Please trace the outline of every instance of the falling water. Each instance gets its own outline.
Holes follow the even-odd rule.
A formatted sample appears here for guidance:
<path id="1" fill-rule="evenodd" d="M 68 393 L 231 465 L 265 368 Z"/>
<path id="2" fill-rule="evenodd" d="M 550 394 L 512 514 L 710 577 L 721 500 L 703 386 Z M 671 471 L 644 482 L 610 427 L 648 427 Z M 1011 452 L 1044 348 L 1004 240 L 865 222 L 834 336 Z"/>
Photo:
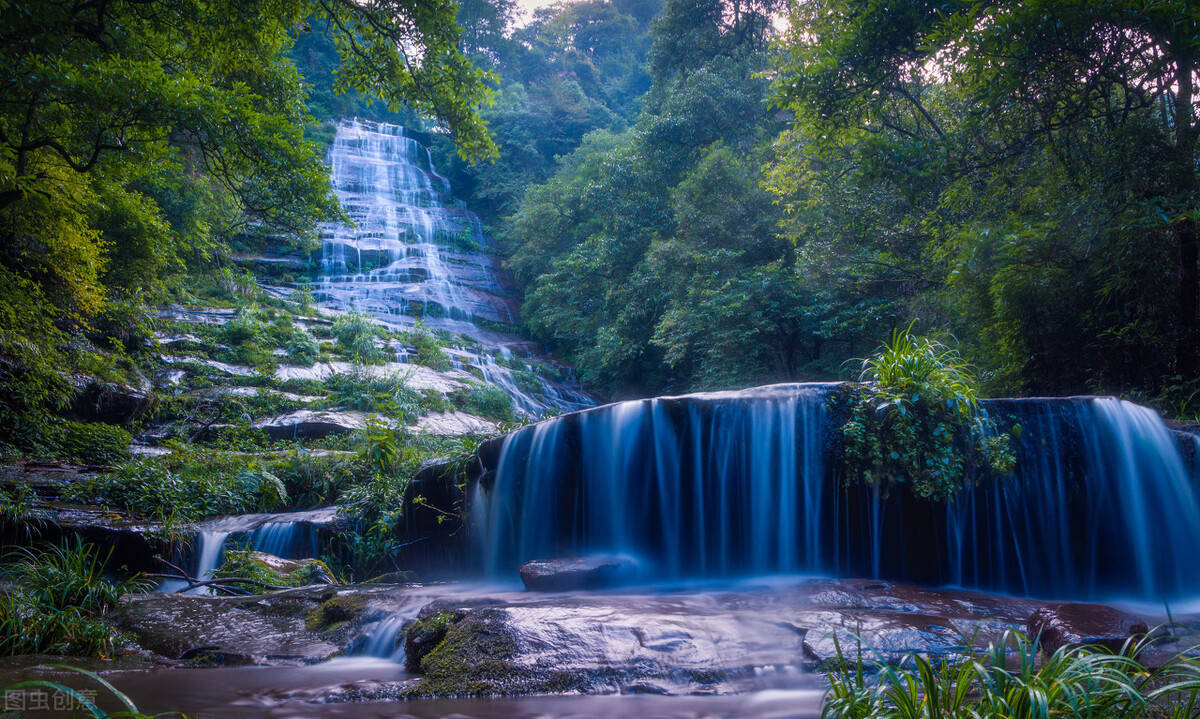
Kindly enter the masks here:
<path id="1" fill-rule="evenodd" d="M 322 277 L 316 291 L 322 300 L 339 308 L 368 311 L 396 324 L 424 317 L 430 325 L 468 334 L 477 332 L 470 320 L 477 318 L 510 325 L 516 322 L 515 303 L 499 278 L 496 263 L 478 218 L 450 194 L 449 182 L 435 171 L 429 151 L 397 125 L 349 120 L 340 122 L 329 156 L 333 189 L 353 224 L 329 223 L 322 227 Z"/>
<path id="2" fill-rule="evenodd" d="M 523 560 L 612 551 L 640 556 L 658 577 L 703 577 L 789 572 L 862 576 L 1044 596 L 1089 598 L 1119 596 L 1156 599 L 1200 594 L 1200 507 L 1197 486 L 1181 450 L 1195 440 L 1170 431 L 1153 410 L 1111 398 L 996 400 L 985 405 L 1001 425 L 1013 431 L 1018 465 L 1013 477 L 983 481 L 946 504 L 916 499 L 901 486 L 888 494 L 838 484 L 837 420 L 825 407 L 831 385 L 781 385 L 736 393 L 706 394 L 619 403 L 540 423 L 506 436 L 492 470 L 476 485 L 470 498 L 471 530 L 481 563 L 494 574 L 508 574 Z"/>
<path id="3" fill-rule="evenodd" d="M 519 321 L 514 293 L 500 269 L 495 247 L 484 233 L 479 218 L 451 194 L 449 182 L 434 168 L 430 152 L 400 126 L 356 120 L 340 121 L 329 155 L 331 184 L 352 224 L 328 223 L 322 226 L 321 275 L 313 293 L 325 305 L 336 309 L 366 312 L 397 328 L 410 327 L 420 319 L 429 328 L 471 337 L 473 348 L 456 352 L 488 383 L 496 385 L 512 397 L 518 413 L 538 417 L 550 410 L 567 411 L 593 406 L 595 402 L 570 379 L 564 382 L 540 380 L 541 388 L 521 387 L 510 369 L 494 361 L 493 352 L 511 356 L 513 348 L 530 349 L 529 343 L 501 331 Z M 396 358 L 407 361 L 407 352 L 401 349 Z"/>
<path id="4" fill-rule="evenodd" d="M 198 529 L 190 548 L 189 574 L 195 579 L 209 580 L 223 561 L 225 550 L 231 541 L 237 546 L 289 559 L 313 558 L 320 554 L 319 525 L 331 522 L 336 515 L 335 507 L 315 510 L 277 514 L 250 514 L 221 517 L 206 521 Z M 183 580 L 166 580 L 159 586 L 159 592 L 176 592 L 188 586 Z"/>

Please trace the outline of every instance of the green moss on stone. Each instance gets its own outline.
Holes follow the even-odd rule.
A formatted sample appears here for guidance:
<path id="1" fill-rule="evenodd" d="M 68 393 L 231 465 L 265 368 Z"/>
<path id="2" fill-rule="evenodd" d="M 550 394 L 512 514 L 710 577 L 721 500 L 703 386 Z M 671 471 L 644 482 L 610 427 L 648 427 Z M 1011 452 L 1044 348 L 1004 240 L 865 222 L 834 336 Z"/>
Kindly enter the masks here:
<path id="1" fill-rule="evenodd" d="M 354 620 L 366 609 L 367 599 L 364 595 L 346 594 L 332 597 L 324 602 L 306 616 L 306 627 L 311 630 L 329 630 Z"/>

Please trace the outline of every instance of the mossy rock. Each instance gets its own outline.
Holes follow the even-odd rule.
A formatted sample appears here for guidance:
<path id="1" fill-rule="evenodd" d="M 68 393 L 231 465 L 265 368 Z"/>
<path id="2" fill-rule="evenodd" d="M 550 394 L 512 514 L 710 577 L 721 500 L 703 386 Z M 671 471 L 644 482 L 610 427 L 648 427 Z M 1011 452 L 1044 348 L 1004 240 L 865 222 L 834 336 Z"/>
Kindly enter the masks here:
<path id="1" fill-rule="evenodd" d="M 334 582 L 332 573 L 325 563 L 316 559 L 289 560 L 261 552 L 240 550 L 227 550 L 222 564 L 213 575 L 217 578 L 237 578 L 253 580 L 261 584 L 244 584 L 244 588 L 253 593 L 260 594 L 272 591 L 272 587 L 299 587 L 314 584 L 330 584 Z"/>
<path id="2" fill-rule="evenodd" d="M 405 640 L 405 665 L 408 670 L 415 673 L 421 671 L 421 661 L 444 641 L 447 630 L 454 623 L 465 617 L 465 611 L 441 610 L 430 614 L 423 612 L 421 617 L 407 628 Z"/>
<path id="3" fill-rule="evenodd" d="M 306 616 L 306 627 L 311 630 L 320 630 L 327 631 L 336 629 L 356 620 L 367 608 L 367 597 L 359 594 L 341 594 L 328 599 Z"/>
<path id="4" fill-rule="evenodd" d="M 443 629 L 445 634 L 433 649 L 422 649 L 418 670 L 424 677 L 403 693 L 408 697 L 446 697 L 551 694 L 588 690 L 592 677 L 574 675 L 565 671 L 521 664 L 517 635 L 508 625 L 506 611 L 494 608 L 481 608 L 468 611 L 440 610 L 411 626 L 405 642 L 416 635 L 426 635 L 426 644 L 431 643 Z"/>

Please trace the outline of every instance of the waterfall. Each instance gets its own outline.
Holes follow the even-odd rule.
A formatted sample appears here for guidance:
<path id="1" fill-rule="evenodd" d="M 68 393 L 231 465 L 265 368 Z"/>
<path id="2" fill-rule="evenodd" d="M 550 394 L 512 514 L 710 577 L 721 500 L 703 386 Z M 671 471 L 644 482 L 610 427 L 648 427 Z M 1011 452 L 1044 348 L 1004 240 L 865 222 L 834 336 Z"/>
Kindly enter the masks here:
<path id="1" fill-rule="evenodd" d="M 1170 431 L 1154 411 L 1112 398 L 993 400 L 984 405 L 996 422 L 1013 432 L 1017 466 L 1013 476 L 985 481 L 962 491 L 951 503 L 916 499 L 901 485 L 887 494 L 861 486 L 843 488 L 838 477 L 839 424 L 825 404 L 833 385 L 780 385 L 741 392 L 691 395 L 618 403 L 531 425 L 505 437 L 489 471 L 469 490 L 470 530 L 478 562 L 494 575 L 508 576 L 521 561 L 590 553 L 623 553 L 639 557 L 653 577 L 709 577 L 784 572 L 860 576 L 1063 598 L 1127 597 L 1155 600 L 1200 594 L 1200 496 L 1185 455 L 1195 439 Z"/>
<path id="2" fill-rule="evenodd" d="M 320 552 L 319 526 L 326 525 L 335 520 L 337 509 L 332 508 L 276 514 L 250 514 L 219 517 L 205 521 L 199 526 L 185 558 L 177 557 L 178 561 L 190 567 L 190 576 L 203 580 L 210 579 L 223 560 L 226 547 L 231 541 L 237 546 L 289 559 L 316 558 Z M 186 582 L 179 580 L 166 580 L 160 585 L 158 591 L 167 593 L 176 592 L 186 587 Z"/>
<path id="3" fill-rule="evenodd" d="M 353 224 L 329 223 L 322 226 L 322 276 L 315 290 L 319 299 L 338 308 L 370 312 L 396 324 L 423 318 L 432 326 L 472 335 L 477 332 L 470 320 L 478 318 L 510 326 L 516 322 L 515 302 L 498 276 L 496 263 L 477 217 L 451 196 L 448 180 L 436 172 L 429 151 L 397 125 L 356 120 L 340 121 L 329 156 L 332 188 Z"/>
<path id="4" fill-rule="evenodd" d="M 352 224 L 328 223 L 321 225 L 321 275 L 314 288 L 314 295 L 323 305 L 341 310 L 365 312 L 396 328 L 410 327 L 420 319 L 427 327 L 469 337 L 471 346 L 461 352 L 485 382 L 497 385 L 512 397 L 519 414 L 538 417 L 548 410 L 569 411 L 593 405 L 594 401 L 571 382 L 545 382 L 541 389 L 520 388 L 509 369 L 495 363 L 492 353 L 510 356 L 512 347 L 529 348 L 529 343 L 496 330 L 518 324 L 516 296 L 500 269 L 496 251 L 477 216 L 451 194 L 450 182 L 436 171 L 430 151 L 400 126 L 352 119 L 339 122 L 329 158 L 332 187 Z M 397 359 L 408 359 L 402 350 Z"/>

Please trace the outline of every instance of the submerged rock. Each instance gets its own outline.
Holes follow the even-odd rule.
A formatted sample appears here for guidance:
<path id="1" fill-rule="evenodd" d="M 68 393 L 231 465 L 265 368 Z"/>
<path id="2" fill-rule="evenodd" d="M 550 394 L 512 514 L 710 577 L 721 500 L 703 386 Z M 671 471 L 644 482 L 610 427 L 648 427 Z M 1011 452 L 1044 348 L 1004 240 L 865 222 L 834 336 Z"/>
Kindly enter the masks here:
<path id="1" fill-rule="evenodd" d="M 1128 641 L 1145 635 L 1150 631 L 1145 621 L 1141 618 L 1104 605 L 1077 603 L 1055 603 L 1038 608 L 1029 618 L 1026 629 L 1030 639 L 1039 639 L 1043 651 L 1047 654 L 1052 654 L 1064 646 L 1099 646 L 1118 653 Z"/>
<path id="2" fill-rule="evenodd" d="M 525 587 L 531 591 L 553 592 L 612 587 L 629 581 L 638 575 L 639 563 L 631 557 L 620 555 L 590 555 L 592 556 L 529 561 L 521 565 L 519 572 Z"/>

